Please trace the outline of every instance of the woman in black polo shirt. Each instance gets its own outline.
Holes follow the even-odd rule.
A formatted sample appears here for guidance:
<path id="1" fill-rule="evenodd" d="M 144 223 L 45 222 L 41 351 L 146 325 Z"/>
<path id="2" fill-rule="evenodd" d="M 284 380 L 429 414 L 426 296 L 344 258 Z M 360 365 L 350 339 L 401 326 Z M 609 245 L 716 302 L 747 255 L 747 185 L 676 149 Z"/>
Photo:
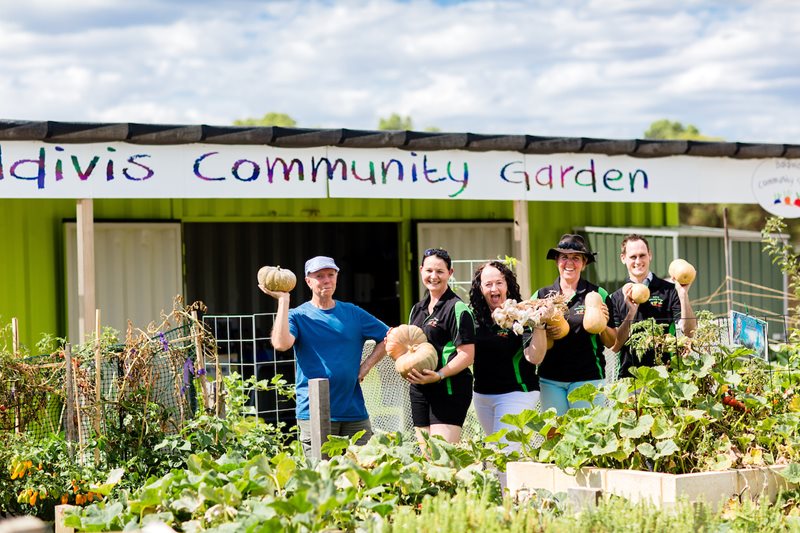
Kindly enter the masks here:
<path id="1" fill-rule="evenodd" d="M 421 280 L 428 292 L 423 300 L 414 305 L 409 316 L 409 323 L 422 328 L 429 342 L 436 347 L 439 359 L 436 370 L 410 371 L 406 379 L 411 383 L 410 392 L 413 422 L 418 439 L 422 442 L 421 436 L 422 432 L 440 436 L 453 443 L 460 441 L 461 431 L 472 396 L 472 375 L 469 368 L 474 358 L 474 322 L 470 308 L 448 287 L 448 281 L 453 272 L 449 254 L 443 249 L 434 248 L 425 251 L 420 269 Z"/>
<path id="2" fill-rule="evenodd" d="M 520 289 L 514 273 L 501 261 L 490 261 L 477 269 L 473 278 L 470 293 L 470 302 L 476 322 L 473 401 L 477 417 L 486 435 L 494 433 L 503 428 L 514 428 L 499 421 L 506 414 L 517 414 L 523 411 L 537 409 L 539 402 L 539 383 L 535 365 L 542 361 L 546 350 L 546 337 L 544 328 L 536 328 L 532 331 L 527 331 L 521 336 L 496 324 L 492 318 L 492 311 L 501 306 L 509 298 L 521 302 Z M 518 449 L 518 443 L 510 443 L 506 450 L 511 451 Z"/>
<path id="3" fill-rule="evenodd" d="M 589 251 L 581 235 L 565 234 L 561 238 L 557 246 L 548 250 L 547 259 L 556 261 L 559 275 L 553 285 L 541 288 L 536 293 L 539 299 L 551 293 L 560 293 L 567 297 L 569 310 L 566 317 L 571 330 L 563 339 L 555 340 L 538 369 L 542 409 L 555 408 L 559 415 L 564 414 L 571 407 L 589 407 L 588 402 L 569 402 L 568 394 L 588 381 L 599 387 L 604 383 L 605 371 L 604 347 L 612 347 L 616 339 L 616 330 L 608 325 L 600 334 L 592 334 L 583 329 L 584 301 L 588 292 L 597 291 L 602 298 L 605 314 L 611 313 L 605 304 L 608 294 L 606 290 L 583 279 L 581 274 L 587 265 L 595 261 L 595 254 Z M 614 316 L 607 316 L 607 324 L 615 324 Z"/>

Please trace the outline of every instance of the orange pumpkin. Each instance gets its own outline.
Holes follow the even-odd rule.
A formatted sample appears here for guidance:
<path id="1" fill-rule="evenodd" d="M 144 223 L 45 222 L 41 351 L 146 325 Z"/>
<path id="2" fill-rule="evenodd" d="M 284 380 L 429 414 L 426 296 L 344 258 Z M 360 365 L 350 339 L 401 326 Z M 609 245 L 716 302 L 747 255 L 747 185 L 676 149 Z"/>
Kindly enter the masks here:
<path id="1" fill-rule="evenodd" d="M 413 325 L 402 324 L 389 330 L 386 337 L 386 351 L 395 361 L 402 356 L 418 345 L 427 342 L 427 338 L 422 329 L 417 326 Z"/>
<path id="2" fill-rule="evenodd" d="M 638 304 L 641 304 L 649 300 L 650 296 L 649 288 L 645 285 L 640 283 L 626 283 L 623 287 L 623 294 L 625 294 L 630 287 L 630 295 L 632 300 Z"/>
<path id="3" fill-rule="evenodd" d="M 282 292 L 289 292 L 296 286 L 296 277 L 294 273 L 287 269 L 283 269 L 279 266 L 275 267 L 269 266 L 264 266 L 259 270 L 257 275 L 259 284 L 271 291 Z"/>
<path id="4" fill-rule="evenodd" d="M 265 277 L 268 272 L 275 269 L 275 267 L 271 266 L 264 266 L 259 269 L 257 276 L 258 284 L 264 286 L 265 284 Z"/>
<path id="5" fill-rule="evenodd" d="M 593 334 L 599 334 L 607 327 L 607 320 L 602 311 L 603 300 L 599 293 L 592 291 L 587 294 L 585 298 L 585 307 L 583 321 L 583 326 L 586 331 Z"/>
<path id="6" fill-rule="evenodd" d="M 682 259 L 676 259 L 671 262 L 668 268 L 668 271 L 671 277 L 678 283 L 682 285 L 685 285 L 693 282 L 696 276 L 696 270 L 690 263 Z"/>
<path id="7" fill-rule="evenodd" d="M 409 371 L 413 369 L 420 371 L 425 369 L 430 370 L 435 370 L 437 366 L 438 356 L 436 349 L 433 345 L 427 342 L 423 342 L 414 346 L 401 356 L 395 360 L 395 369 L 402 377 L 406 377 Z"/>

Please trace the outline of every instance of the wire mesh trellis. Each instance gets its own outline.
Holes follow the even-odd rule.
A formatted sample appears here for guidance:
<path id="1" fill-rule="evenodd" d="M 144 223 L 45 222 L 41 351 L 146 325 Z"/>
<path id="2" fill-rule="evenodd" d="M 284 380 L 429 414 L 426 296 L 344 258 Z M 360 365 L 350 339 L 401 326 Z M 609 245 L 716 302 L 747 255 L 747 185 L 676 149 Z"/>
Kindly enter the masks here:
<path id="1" fill-rule="evenodd" d="M 58 432 L 62 423 L 64 362 L 57 354 L 25 357 L 19 360 L 5 360 L 0 371 L 0 431 L 19 433 L 24 432 L 39 437 Z"/>
<path id="2" fill-rule="evenodd" d="M 295 383 L 295 351 L 277 352 L 272 348 L 269 335 L 276 313 L 261 313 L 252 315 L 205 315 L 204 320 L 207 327 L 217 340 L 219 368 L 222 374 L 238 373 L 245 379 L 254 375 L 261 379 L 270 379 L 278 373 L 290 383 Z M 410 400 L 408 384 L 395 370 L 392 358 L 386 357 L 381 360 L 366 377 L 361 385 L 370 419 L 374 430 L 413 433 L 410 411 Z M 281 395 L 275 390 L 264 393 L 251 390 L 249 392 L 251 405 L 259 416 L 268 422 L 285 422 L 289 428 L 296 423 L 294 400 Z M 474 410 L 471 406 L 463 430 L 464 438 L 482 435 Z M 366 341 L 362 353 L 362 360 L 370 355 L 376 344 L 372 341 Z M 213 373 L 213 369 L 208 367 L 209 374 Z"/>
<path id="3" fill-rule="evenodd" d="M 196 390 L 193 384 L 194 378 L 189 369 L 196 357 L 195 344 L 190 324 L 186 323 L 164 331 L 158 331 L 151 337 L 143 335 L 129 341 L 125 344 L 107 344 L 101 347 L 100 384 L 100 433 L 105 434 L 110 430 L 122 430 L 131 411 L 139 410 L 143 413 L 149 409 L 152 415 L 154 405 L 160 427 L 167 432 L 176 432 L 185 420 L 192 417 L 197 406 Z M 93 345 L 89 344 L 82 347 L 72 356 L 75 424 L 79 424 L 78 439 L 83 444 L 97 429 L 94 420 L 97 411 L 96 368 Z"/>
<path id="4" fill-rule="evenodd" d="M 278 352 L 271 346 L 269 334 L 272 328 L 275 313 L 260 313 L 249 315 L 204 315 L 203 321 L 211 335 L 216 339 L 218 368 L 223 376 L 238 373 L 244 381 L 253 376 L 260 380 L 269 380 L 280 374 L 288 383 L 293 383 L 295 378 L 295 360 L 293 350 L 285 352 Z M 251 388 L 246 390 L 250 397 L 250 404 L 258 416 L 271 423 L 284 422 L 290 427 L 295 425 L 295 401 L 282 395 L 275 389 L 264 391 L 256 391 Z M 216 378 L 216 367 L 209 365 L 207 369 L 209 376 Z"/>
<path id="5" fill-rule="evenodd" d="M 213 366 L 216 347 L 213 337 L 205 333 L 190 308 L 182 309 L 176 301 L 176 308 L 157 326 L 151 324 L 146 330 L 134 330 L 130 325 L 124 344 L 119 344 L 114 330 L 104 330 L 99 337 L 73 348 L 67 345 L 51 354 L 21 358 L 2 350 L 0 373 L 0 441 L 3 432 L 24 433 L 30 437 L 38 438 L 64 431 L 68 440 L 83 446 L 95 439 L 104 438 L 108 440 L 106 451 L 126 455 L 125 446 L 141 445 L 143 435 L 156 425 L 161 433 L 175 432 L 202 407 L 209 411 L 213 404 L 212 391 L 205 374 L 205 361 Z"/>

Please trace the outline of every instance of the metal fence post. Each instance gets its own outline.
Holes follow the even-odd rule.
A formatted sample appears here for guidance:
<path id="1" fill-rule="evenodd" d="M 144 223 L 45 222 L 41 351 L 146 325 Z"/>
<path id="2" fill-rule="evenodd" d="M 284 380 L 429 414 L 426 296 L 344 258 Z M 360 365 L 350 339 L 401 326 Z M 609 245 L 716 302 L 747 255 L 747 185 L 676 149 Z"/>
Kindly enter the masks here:
<path id="1" fill-rule="evenodd" d="M 315 378 L 309 380 L 310 423 L 311 427 L 311 456 L 321 460 L 322 458 L 321 445 L 326 442 L 331 429 L 330 410 L 329 383 L 328 379 L 324 378 Z"/>

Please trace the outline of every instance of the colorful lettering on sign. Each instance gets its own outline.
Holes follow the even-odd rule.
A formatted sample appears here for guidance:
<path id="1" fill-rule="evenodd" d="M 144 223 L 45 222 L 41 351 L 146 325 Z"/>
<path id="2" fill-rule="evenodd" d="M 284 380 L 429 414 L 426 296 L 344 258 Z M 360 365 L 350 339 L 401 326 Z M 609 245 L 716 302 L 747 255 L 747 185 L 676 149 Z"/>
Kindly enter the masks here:
<path id="1" fill-rule="evenodd" d="M 453 162 L 448 160 L 444 172 L 432 166 L 427 154 L 424 154 L 421 162 L 416 161 L 406 162 L 393 158 L 387 161 L 359 160 L 354 159 L 347 163 L 342 157 L 332 161 L 326 157 L 311 157 L 311 182 L 316 183 L 321 173 L 331 181 L 338 179 L 346 182 L 349 178 L 373 185 L 387 184 L 391 178 L 403 183 L 406 173 L 406 168 L 410 167 L 411 182 L 423 181 L 431 183 L 455 182 L 459 188 L 448 196 L 453 199 L 463 193 L 469 183 L 469 167 L 467 162 L 463 162 L 463 172 L 459 175 L 454 175 Z M 262 164 L 267 170 L 266 174 L 268 183 L 273 183 L 276 167 L 280 166 L 280 171 L 285 181 L 290 181 L 293 175 L 300 181 L 304 180 L 304 164 L 299 158 L 292 159 L 288 165 L 284 159 L 266 157 L 263 163 L 245 159 L 234 161 L 230 176 L 239 181 L 256 181 L 261 174 Z M 210 158 L 220 152 L 208 152 L 201 155 L 194 161 L 193 168 L 194 175 L 201 180 L 210 181 L 224 181 L 226 176 L 212 176 L 203 170 L 202 165 Z M 410 151 L 410 156 L 416 158 L 418 154 Z M 243 172 L 242 167 L 248 169 Z"/>
<path id="2" fill-rule="evenodd" d="M 288 165 L 283 158 L 275 158 L 271 161 L 269 157 L 266 157 L 263 164 L 266 169 L 266 175 L 269 183 L 273 183 L 276 167 L 280 165 L 284 181 L 290 181 L 293 170 L 297 169 L 296 174 L 298 181 L 304 181 L 304 167 L 302 162 L 298 159 L 292 159 Z M 244 182 L 249 182 L 257 180 L 261 173 L 261 166 L 258 162 L 247 159 L 238 159 L 231 165 L 231 176 L 236 180 Z M 202 172 L 200 167 L 203 162 L 210 157 L 219 154 L 217 151 L 204 153 L 195 160 L 193 166 L 193 172 L 196 177 L 205 181 L 222 181 L 226 180 L 226 176 L 207 176 Z"/>
<path id="3" fill-rule="evenodd" d="M 607 190 L 617 192 L 628 191 L 634 194 L 638 182 L 642 189 L 647 189 L 649 185 L 649 179 L 647 173 L 640 168 L 626 173 L 616 168 L 611 168 L 604 171 L 599 179 L 594 158 L 590 159 L 587 167 L 576 170 L 574 166 L 570 166 L 548 164 L 537 169 L 533 174 L 533 182 L 531 182 L 530 173 L 524 169 L 524 161 L 513 161 L 505 164 L 500 171 L 500 178 L 508 183 L 525 184 L 526 192 L 535 187 L 550 189 L 560 188 L 564 189 L 571 183 L 583 187 L 589 187 L 593 193 L 597 193 L 599 183 Z"/>
<path id="4" fill-rule="evenodd" d="M 55 162 L 49 167 L 48 153 L 44 147 L 39 148 L 37 157 L 19 159 L 11 163 L 9 167 L 9 176 L 16 179 L 35 182 L 38 189 L 45 189 L 47 182 L 48 168 L 53 168 L 52 174 L 54 181 L 63 181 L 67 175 L 72 175 L 82 182 L 88 181 L 93 175 L 102 156 L 95 155 L 91 159 L 82 161 L 77 155 L 71 155 L 68 160 L 72 165 L 65 165 L 64 160 L 59 154 L 66 150 L 60 146 L 55 146 Z M 122 168 L 122 177 L 132 181 L 144 181 L 154 177 L 155 171 L 147 165 L 138 160 L 151 157 L 147 154 L 134 154 L 126 157 L 126 162 L 138 168 L 126 166 Z M 105 181 L 113 181 L 116 177 L 114 166 L 115 159 L 112 155 L 106 162 Z M 0 180 L 4 179 L 4 166 L 2 148 L 0 145 Z M 117 151 L 112 147 L 107 147 L 107 151 L 112 154 Z"/>
<path id="5" fill-rule="evenodd" d="M 252 191 L 262 184 L 291 183 L 296 191 L 300 185 L 328 182 L 348 183 L 334 192 L 346 194 L 356 189 L 370 191 L 364 196 L 395 197 L 399 183 L 410 192 L 401 195 L 426 197 L 433 190 L 435 197 L 457 198 L 463 196 L 470 183 L 470 154 L 439 153 L 395 152 L 360 150 L 357 156 L 328 157 L 325 150 L 293 153 L 289 150 L 264 148 L 268 155 L 259 156 L 257 147 L 226 147 L 200 153 L 194 152 L 185 159 L 174 160 L 186 151 L 163 152 L 161 147 L 151 149 L 152 153 L 126 153 L 125 149 L 142 150 L 134 145 L 102 146 L 90 145 L 70 150 L 70 146 L 59 146 L 34 143 L 23 146 L 25 151 L 10 158 L 0 149 L 0 184 L 7 178 L 31 183 L 30 188 L 65 191 L 65 187 L 115 182 L 150 182 L 145 194 L 158 194 L 165 183 L 202 189 L 204 182 L 215 183 L 215 188 L 205 186 L 208 191 L 220 191 L 219 187 L 238 187 L 237 191 Z M 603 158 L 570 157 L 569 162 L 540 164 L 529 170 L 523 160 L 506 160 L 499 152 L 495 160 L 480 159 L 478 165 L 483 197 L 490 199 L 495 188 L 505 198 L 522 190 L 543 192 L 570 189 L 600 195 L 611 193 L 640 193 L 649 189 L 649 174 L 641 168 L 619 168 L 619 159 L 612 168 Z M 775 197 L 776 203 L 789 203 L 782 195 Z M 798 196 L 790 198 L 792 205 L 798 205 Z M 393 186 L 382 193 L 381 186 Z M 625 160 L 632 165 L 638 164 L 629 158 Z M 275 156 L 276 151 L 290 156 Z M 102 192 L 113 191 L 107 187 Z"/>

